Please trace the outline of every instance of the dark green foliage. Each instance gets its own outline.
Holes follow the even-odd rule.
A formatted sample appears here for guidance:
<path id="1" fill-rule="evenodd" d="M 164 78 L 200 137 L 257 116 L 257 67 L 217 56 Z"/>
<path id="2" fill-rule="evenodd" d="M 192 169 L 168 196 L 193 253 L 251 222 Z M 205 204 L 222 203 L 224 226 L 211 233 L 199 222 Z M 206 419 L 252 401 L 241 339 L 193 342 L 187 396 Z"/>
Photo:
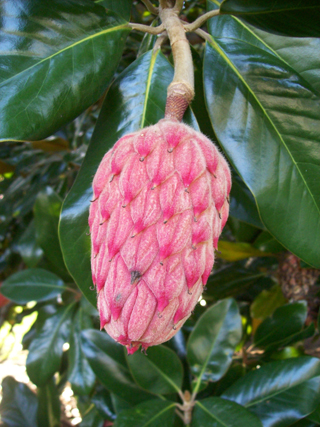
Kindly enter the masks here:
<path id="1" fill-rule="evenodd" d="M 318 349 L 320 316 L 316 314 L 319 283 L 302 282 L 292 273 L 289 283 L 281 283 L 280 269 L 284 265 L 288 249 L 301 259 L 299 275 L 308 276 L 311 267 L 320 268 L 320 58 L 319 6 L 317 1 L 203 0 L 185 2 L 183 13 L 190 23 L 207 10 L 221 6 L 222 15 L 211 19 L 207 25 L 209 36 L 207 44 L 191 35 L 195 75 L 196 97 L 184 117 L 186 123 L 216 140 L 233 167 L 233 184 L 230 203 L 230 217 L 221 237 L 213 274 L 209 278 L 202 300 L 179 333 L 167 343 L 130 356 L 100 328 L 91 276 L 88 214 L 92 192 L 92 178 L 103 156 L 122 135 L 157 122 L 164 114 L 167 88 L 173 76 L 169 45 L 165 43 L 162 50 L 151 50 L 158 37 L 129 30 L 127 21 L 156 26 L 159 20 L 147 11 L 142 2 L 126 0 L 4 1 L 0 3 L 0 244 L 0 334 L 12 334 L 27 321 L 31 322 L 22 342 L 28 353 L 26 371 L 37 392 L 8 376 L 2 382 L 1 422 L 4 427 L 60 427 L 65 414 L 59 400 L 66 385 L 70 384 L 82 419 L 80 427 L 103 427 L 112 423 L 116 427 L 180 427 L 184 425 L 176 410 L 193 393 L 196 401 L 187 424 L 191 427 L 313 427 L 320 425 L 320 365 Z M 291 284 L 297 291 L 297 301 L 289 301 L 282 291 Z M 4 340 L 0 346 L 1 361 L 8 356 Z M 306 289 L 302 300 L 300 289 Z"/>

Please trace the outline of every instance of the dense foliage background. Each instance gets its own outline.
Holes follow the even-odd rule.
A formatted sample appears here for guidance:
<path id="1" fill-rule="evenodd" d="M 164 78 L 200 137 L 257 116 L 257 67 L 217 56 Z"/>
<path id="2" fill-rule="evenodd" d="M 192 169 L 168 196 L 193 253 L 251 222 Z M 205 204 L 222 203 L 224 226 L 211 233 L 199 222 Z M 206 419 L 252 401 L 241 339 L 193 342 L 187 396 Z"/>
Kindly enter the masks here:
<path id="1" fill-rule="evenodd" d="M 0 263 L 1 292 L 0 299 L 0 355 L 2 362 L 9 356 L 11 343 L 21 335 L 23 348 L 28 351 L 26 369 L 31 382 L 27 385 L 9 376 L 2 381 L 1 425 L 9 427 L 54 427 L 79 424 L 83 427 L 183 426 L 176 410 L 186 389 L 197 396 L 190 426 L 241 427 L 312 427 L 320 425 L 319 294 L 320 258 L 320 7 L 317 0 L 298 1 L 225 0 L 221 3 L 221 16 L 213 18 L 202 28 L 208 30 L 207 43 L 194 33 L 189 35 L 195 65 L 196 97 L 183 120 L 218 143 L 233 168 L 230 217 L 219 244 L 218 258 L 202 299 L 181 331 L 169 343 L 148 349 L 148 356 L 138 353 L 128 358 L 123 348 L 100 331 L 90 268 L 90 241 L 87 222 L 92 178 L 103 155 L 122 135 L 157 122 L 164 114 L 167 87 L 174 75 L 168 42 L 161 50 L 152 51 L 157 37 L 130 30 L 127 21 L 156 26 L 158 21 L 141 2 L 126 0 L 50 0 L 0 0 Z M 181 19 L 191 22 L 204 12 L 220 7 L 217 0 L 185 1 Z M 66 407 L 59 401 L 67 387 L 71 387 L 80 416 L 72 421 L 66 415 Z"/>

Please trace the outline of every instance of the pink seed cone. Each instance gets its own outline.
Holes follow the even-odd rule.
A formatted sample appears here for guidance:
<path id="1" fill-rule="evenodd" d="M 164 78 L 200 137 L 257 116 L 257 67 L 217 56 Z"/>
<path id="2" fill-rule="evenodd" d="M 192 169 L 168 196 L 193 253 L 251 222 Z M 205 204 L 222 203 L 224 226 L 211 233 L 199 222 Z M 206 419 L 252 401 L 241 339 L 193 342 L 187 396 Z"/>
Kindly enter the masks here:
<path id="1" fill-rule="evenodd" d="M 89 218 L 92 246 L 91 264 L 93 281 L 97 288 L 101 326 L 118 342 L 127 347 L 128 353 L 132 355 L 141 345 L 144 349 L 168 341 L 182 326 L 190 315 L 203 291 L 214 262 L 214 253 L 219 237 L 228 217 L 229 209 L 228 198 L 231 186 L 231 175 L 227 163 L 214 144 L 203 135 L 186 125 L 173 120 L 163 119 L 157 124 L 123 137 L 115 145 L 104 157 L 93 180 L 93 197 Z"/>

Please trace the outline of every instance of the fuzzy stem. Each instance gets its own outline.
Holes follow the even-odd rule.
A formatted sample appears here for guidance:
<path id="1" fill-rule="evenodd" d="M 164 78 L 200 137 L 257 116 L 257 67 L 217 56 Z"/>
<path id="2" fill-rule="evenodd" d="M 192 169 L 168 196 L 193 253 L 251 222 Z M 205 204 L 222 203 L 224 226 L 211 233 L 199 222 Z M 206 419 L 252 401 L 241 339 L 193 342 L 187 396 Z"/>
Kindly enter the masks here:
<path id="1" fill-rule="evenodd" d="M 174 10 L 179 12 L 180 14 L 180 10 L 181 12 L 183 6 L 184 0 L 176 0 L 175 7 L 174 5 Z"/>
<path id="2" fill-rule="evenodd" d="M 150 0 L 141 0 L 144 4 L 150 13 L 154 15 L 158 15 L 159 11 L 159 9 L 152 4 Z"/>
<path id="3" fill-rule="evenodd" d="M 199 28 L 200 29 L 195 30 L 194 32 L 209 43 L 212 42 L 212 39 L 210 35 L 206 32 Z"/>
<path id="4" fill-rule="evenodd" d="M 153 27 L 141 24 L 133 23 L 128 23 L 128 24 L 132 29 L 137 30 L 155 35 L 161 34 L 165 29 L 163 24 L 160 25 L 156 27 Z"/>
<path id="5" fill-rule="evenodd" d="M 156 41 L 153 48 L 153 52 L 155 52 L 159 49 L 160 49 L 162 45 L 168 37 L 167 33 L 165 32 L 159 36 Z"/>
<path id="6" fill-rule="evenodd" d="M 220 9 L 216 9 L 206 13 L 201 16 L 193 22 L 189 24 L 185 24 L 184 27 L 187 32 L 193 31 L 199 28 L 200 27 L 209 19 L 220 14 Z"/>
<path id="7" fill-rule="evenodd" d="M 186 36 L 184 27 L 178 16 L 179 14 L 179 10 L 174 8 L 164 7 L 163 6 L 166 2 L 162 0 L 160 3 L 160 18 L 167 32 L 171 45 L 174 62 L 174 77 L 172 82 L 168 88 L 166 109 L 165 114 L 165 118 L 174 119 L 181 121 L 185 111 L 192 100 L 194 96 L 194 79 L 193 64 L 190 46 Z"/>

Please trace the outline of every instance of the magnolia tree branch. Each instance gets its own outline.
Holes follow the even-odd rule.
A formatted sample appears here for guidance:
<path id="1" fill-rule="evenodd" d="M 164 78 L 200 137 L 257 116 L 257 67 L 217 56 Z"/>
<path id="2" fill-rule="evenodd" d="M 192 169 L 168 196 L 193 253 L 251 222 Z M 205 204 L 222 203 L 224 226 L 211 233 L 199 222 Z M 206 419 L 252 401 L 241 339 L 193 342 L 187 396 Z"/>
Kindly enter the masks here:
<path id="1" fill-rule="evenodd" d="M 159 49 L 160 49 L 162 45 L 168 37 L 167 33 L 165 32 L 161 34 L 157 39 L 155 43 L 153 48 L 153 52 L 155 52 Z"/>
<path id="2" fill-rule="evenodd" d="M 158 15 L 159 11 L 159 9 L 152 4 L 150 0 L 141 0 L 144 4 L 150 13 L 154 15 Z"/>
<path id="3" fill-rule="evenodd" d="M 209 19 L 220 14 L 220 9 L 217 9 L 206 13 L 202 15 L 193 22 L 188 24 L 185 24 L 184 27 L 187 32 L 194 31 L 199 28 Z"/>
<path id="4" fill-rule="evenodd" d="M 133 29 L 156 35 L 161 34 L 155 46 L 155 50 L 159 49 L 166 36 L 169 38 L 172 50 L 174 62 L 174 78 L 168 88 L 165 114 L 165 118 L 173 119 L 181 121 L 185 111 L 192 100 L 194 96 L 194 77 L 193 64 L 190 46 L 186 36 L 186 31 L 194 31 L 199 35 L 207 40 L 211 36 L 199 29 L 205 21 L 220 14 L 220 10 L 214 10 L 204 14 L 192 23 L 186 24 L 179 19 L 179 14 L 183 6 L 183 0 L 159 0 L 159 16 L 163 24 L 156 27 L 147 26 L 141 24 L 129 23 L 129 26 Z M 158 9 L 153 6 L 150 0 L 142 0 L 151 13 L 156 13 Z"/>
<path id="5" fill-rule="evenodd" d="M 174 8 L 166 7 L 162 9 L 162 5 L 166 2 L 161 1 L 161 5 L 159 15 L 168 35 L 171 45 L 174 62 L 174 77 L 172 82 L 168 87 L 166 108 L 165 115 L 166 118 L 175 119 L 181 121 L 186 109 L 194 97 L 194 77 L 192 56 L 189 43 L 187 39 L 184 27 L 179 18 L 179 11 Z"/>
<path id="6" fill-rule="evenodd" d="M 194 32 L 209 43 L 212 42 L 212 39 L 210 35 L 206 32 L 199 28 L 200 29 L 195 30 Z"/>
<path id="7" fill-rule="evenodd" d="M 174 10 L 178 12 L 179 14 L 180 12 L 181 11 L 183 6 L 184 0 L 176 0 L 174 8 Z"/>
<path id="8" fill-rule="evenodd" d="M 160 25 L 156 27 L 153 27 L 141 24 L 133 23 L 128 23 L 128 24 L 132 29 L 137 30 L 144 32 L 146 32 L 151 34 L 156 35 L 160 34 L 165 31 L 165 28 L 163 24 Z"/>

